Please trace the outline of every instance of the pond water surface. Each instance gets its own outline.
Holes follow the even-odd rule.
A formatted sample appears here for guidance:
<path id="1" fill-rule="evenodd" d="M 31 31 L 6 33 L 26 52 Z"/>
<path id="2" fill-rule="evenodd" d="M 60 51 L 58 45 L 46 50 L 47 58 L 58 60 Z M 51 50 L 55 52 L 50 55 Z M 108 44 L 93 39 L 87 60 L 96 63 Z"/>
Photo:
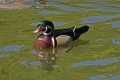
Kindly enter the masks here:
<path id="1" fill-rule="evenodd" d="M 33 7 L 32 9 L 36 10 L 36 11 L 35 15 L 44 17 L 44 19 L 51 20 L 55 24 L 55 28 L 61 28 L 65 27 L 68 28 L 74 26 L 79 27 L 83 25 L 90 25 L 90 28 L 88 32 L 82 35 L 81 34 L 80 40 L 73 42 L 73 44 L 67 47 L 61 48 L 61 47 L 56 50 L 52 50 L 52 51 L 48 53 L 55 53 L 52 56 L 56 58 L 56 60 L 52 62 L 51 60 L 51 55 L 48 55 L 49 58 L 50 56 L 50 60 L 46 60 L 42 62 L 40 61 L 38 57 L 36 57 L 36 53 L 33 48 L 22 50 L 23 47 L 24 49 L 24 45 L 9 45 L 0 47 L 0 53 L 19 52 L 20 54 L 13 55 L 11 54 L 10 60 L 4 59 L 7 60 L 2 63 L 4 57 L 0 56 L 0 61 L 5 67 L 4 66 L 0 67 L 2 69 L 6 70 L 7 73 L 6 66 L 7 67 L 10 74 L 5 73 L 7 74 L 5 75 L 11 75 L 10 80 L 20 78 L 20 80 L 120 80 L 120 0 L 46 0 L 48 1 L 44 4 L 40 3 L 35 6 L 39 6 L 37 9 Z M 24 44 L 32 47 L 32 38 L 23 38 L 26 40 L 22 40 L 18 38 L 19 41 Z M 24 35 L 28 36 L 33 35 L 29 32 L 24 32 L 23 34 L 22 32 L 17 34 L 16 35 Z M 26 0 L 26 2 L 24 3 L 31 5 L 35 5 L 33 0 Z M 3 75 L 3 80 L 7 80 Z M 9 34 L 14 34 L 15 38 L 16 38 L 15 33 L 11 33 Z M 33 16 L 30 20 L 34 20 Z M 11 32 L 14 31 L 14 27 L 11 31 Z M 69 50 L 67 53 L 65 49 Z M 34 70 L 33 67 L 37 67 Z M 6 30 L 5 26 L 3 29 Z M 24 18 L 25 20 L 28 18 Z M 49 50 L 45 50 L 46 52 Z M 9 65 L 12 67 L 8 67 Z M 45 65 L 41 67 L 41 65 Z M 2 36 L 3 34 L 0 33 Z M 10 41 L 13 43 L 15 42 Z M 21 22 L 23 21 L 22 19 Z M 16 30 L 17 32 L 17 27 Z"/>
<path id="2" fill-rule="evenodd" d="M 60 0 L 62 1 L 54 0 L 48 0 L 48 6 L 40 9 L 38 9 L 38 13 L 46 18 L 47 18 L 54 21 L 56 26 L 59 25 L 62 27 L 62 26 L 66 26 L 67 23 L 69 28 L 75 25 L 81 24 L 83 25 L 90 24 L 90 31 L 83 36 L 82 35 L 80 39 L 87 40 L 89 40 L 89 43 L 84 44 L 77 42 L 73 44 L 75 44 L 73 48 L 67 53 L 62 54 L 62 58 L 61 56 L 56 59 L 60 60 L 58 62 L 58 65 L 60 62 L 59 68 L 61 68 L 65 70 L 63 75 L 68 76 L 65 80 L 119 80 L 120 71 L 114 71 L 114 68 L 118 69 L 118 66 L 120 66 L 120 44 L 119 46 L 120 41 L 119 40 L 120 36 L 118 36 L 119 34 L 118 35 L 120 28 L 120 1 L 114 0 L 116 1 L 106 0 L 97 0 L 95 1 L 91 0 L 79 1 L 81 0 L 70 1 L 65 0 L 67 1 Z M 98 73 L 100 74 L 108 73 L 115 76 L 108 77 L 110 76 L 98 75 Z M 91 74 L 96 74 L 96 76 L 87 77 L 89 76 L 87 75 L 93 75 Z M 100 72 L 102 66 L 103 73 L 101 70 Z M 113 71 L 112 73 L 109 71 Z M 114 64 L 114 67 L 110 67 L 113 66 Z M 60 50 L 58 53 L 59 54 Z M 111 69 L 106 69 L 109 68 Z M 72 71 L 70 72 L 71 69 Z M 60 24 L 59 22 L 60 20 Z M 67 73 L 68 71 L 68 75 Z"/>

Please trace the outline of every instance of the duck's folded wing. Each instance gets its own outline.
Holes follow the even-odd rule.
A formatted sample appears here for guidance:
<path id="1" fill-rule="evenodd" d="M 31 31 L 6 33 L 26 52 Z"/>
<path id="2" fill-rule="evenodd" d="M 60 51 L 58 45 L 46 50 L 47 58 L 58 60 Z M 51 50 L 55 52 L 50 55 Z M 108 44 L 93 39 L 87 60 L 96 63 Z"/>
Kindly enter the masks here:
<path id="1" fill-rule="evenodd" d="M 73 40 L 77 40 L 75 39 L 79 38 L 80 35 L 88 31 L 89 27 L 90 26 L 85 26 L 87 25 L 83 26 L 79 28 L 75 28 L 61 29 L 57 29 L 50 32 L 49 35 L 56 37 L 60 36 L 61 35 L 65 35 L 69 36 L 73 38 Z"/>

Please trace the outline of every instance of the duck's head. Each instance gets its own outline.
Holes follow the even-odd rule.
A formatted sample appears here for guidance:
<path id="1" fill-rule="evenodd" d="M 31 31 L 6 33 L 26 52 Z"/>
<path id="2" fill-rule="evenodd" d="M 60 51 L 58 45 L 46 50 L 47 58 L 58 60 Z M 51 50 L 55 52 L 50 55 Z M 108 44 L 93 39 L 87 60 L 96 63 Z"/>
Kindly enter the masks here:
<path id="1" fill-rule="evenodd" d="M 36 23 L 36 28 L 34 32 L 35 33 L 48 33 L 52 31 L 53 29 L 54 31 L 54 25 L 51 21 L 45 20 L 44 21 L 40 21 Z"/>

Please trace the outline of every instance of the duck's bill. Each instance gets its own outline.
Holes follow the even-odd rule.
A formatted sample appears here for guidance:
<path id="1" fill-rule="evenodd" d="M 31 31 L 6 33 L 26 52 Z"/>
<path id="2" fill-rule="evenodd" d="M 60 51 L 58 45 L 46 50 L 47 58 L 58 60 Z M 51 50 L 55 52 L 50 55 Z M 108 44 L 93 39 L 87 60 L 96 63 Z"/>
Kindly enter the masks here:
<path id="1" fill-rule="evenodd" d="M 45 29 L 43 28 L 38 28 L 32 33 L 36 33 L 40 32 L 41 33 L 45 31 Z"/>
<path id="2" fill-rule="evenodd" d="M 37 29 L 32 33 L 38 33 L 39 31 L 39 29 Z"/>

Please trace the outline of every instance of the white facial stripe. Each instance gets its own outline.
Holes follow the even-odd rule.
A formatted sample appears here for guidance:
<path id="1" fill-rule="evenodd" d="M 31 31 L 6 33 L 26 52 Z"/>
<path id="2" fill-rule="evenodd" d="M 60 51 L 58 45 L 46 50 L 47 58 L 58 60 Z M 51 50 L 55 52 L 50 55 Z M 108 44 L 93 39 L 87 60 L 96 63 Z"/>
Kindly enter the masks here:
<path id="1" fill-rule="evenodd" d="M 46 25 L 46 26 L 45 29 L 46 27 L 45 33 L 48 29 L 48 25 Z"/>

